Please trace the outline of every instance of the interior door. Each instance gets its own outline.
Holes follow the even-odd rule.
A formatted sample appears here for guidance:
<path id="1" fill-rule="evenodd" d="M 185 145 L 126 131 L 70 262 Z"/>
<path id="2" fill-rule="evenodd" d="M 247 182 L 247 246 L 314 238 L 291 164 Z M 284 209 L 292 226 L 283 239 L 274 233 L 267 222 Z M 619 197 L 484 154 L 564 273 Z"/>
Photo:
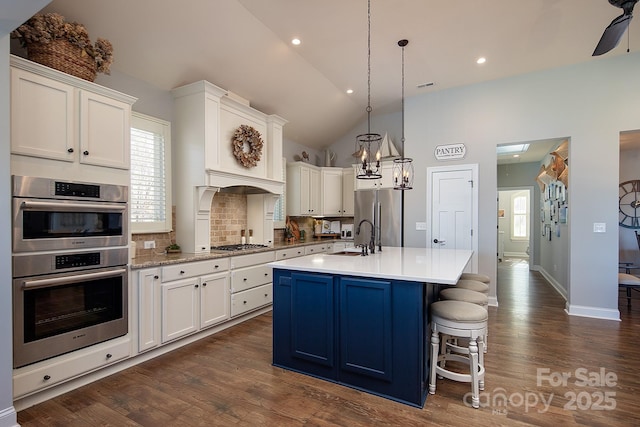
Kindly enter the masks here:
<path id="1" fill-rule="evenodd" d="M 430 217 L 427 225 L 428 233 L 427 245 L 433 248 L 468 249 L 473 250 L 474 254 L 470 264 L 467 269 L 476 272 L 477 266 L 477 165 L 458 165 L 450 167 L 428 168 L 428 180 L 429 184 L 427 198 L 428 203 L 427 210 Z"/>

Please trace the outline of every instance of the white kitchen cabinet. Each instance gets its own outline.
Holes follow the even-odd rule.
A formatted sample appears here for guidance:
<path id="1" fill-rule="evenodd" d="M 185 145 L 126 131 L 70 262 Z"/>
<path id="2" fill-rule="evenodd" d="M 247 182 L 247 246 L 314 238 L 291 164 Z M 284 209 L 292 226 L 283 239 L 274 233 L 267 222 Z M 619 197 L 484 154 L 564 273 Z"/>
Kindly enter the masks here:
<path id="1" fill-rule="evenodd" d="M 266 264 L 276 260 L 274 251 L 268 251 L 259 253 L 235 256 L 231 258 L 231 296 L 230 300 L 231 308 L 231 317 L 238 316 L 272 303 L 272 268 Z"/>
<path id="2" fill-rule="evenodd" d="M 143 269 L 137 272 L 138 308 L 138 352 L 147 351 L 163 344 L 223 322 L 230 318 L 229 290 L 229 258 L 216 258 L 208 260 L 182 263 L 155 268 Z"/>
<path id="3" fill-rule="evenodd" d="M 333 245 L 331 252 L 333 253 L 343 251 L 347 249 L 351 249 L 355 248 L 354 241 L 340 241 L 338 242 L 334 242 Z"/>
<path id="4" fill-rule="evenodd" d="M 11 150 L 12 154 L 120 169 L 130 169 L 130 127 L 131 105 L 135 102 L 135 98 L 129 96 L 24 59 L 11 56 Z"/>
<path id="5" fill-rule="evenodd" d="M 164 343 L 192 333 L 198 330 L 199 320 L 199 278 L 190 278 L 166 283 L 161 286 L 162 312 L 162 342 Z"/>
<path id="6" fill-rule="evenodd" d="M 62 383 L 85 374 L 110 365 L 129 357 L 131 353 L 131 344 L 129 336 L 124 336 L 75 351 L 20 368 L 13 371 L 13 395 L 15 399 L 35 393 Z"/>
<path id="7" fill-rule="evenodd" d="M 377 179 L 355 179 L 355 190 L 363 189 L 384 188 L 393 188 L 394 185 L 393 180 L 393 161 L 385 161 L 381 162 L 381 166 L 380 170 L 381 178 Z M 354 167 L 354 174 L 355 172 L 355 165 Z"/>
<path id="8" fill-rule="evenodd" d="M 291 248 L 281 249 L 276 251 L 276 261 L 293 258 L 305 255 L 303 247 L 293 247 L 295 248 Z"/>
<path id="9" fill-rule="evenodd" d="M 138 351 L 140 352 L 148 350 L 157 346 L 161 343 L 160 332 L 160 272 L 160 268 L 152 268 L 138 271 L 137 285 L 138 299 Z"/>
<path id="10" fill-rule="evenodd" d="M 330 216 L 334 217 L 343 215 L 343 173 L 341 168 L 323 167 L 321 170 L 321 214 L 324 216 Z"/>
<path id="11" fill-rule="evenodd" d="M 342 171 L 342 216 L 354 216 L 354 191 L 355 187 L 354 178 L 354 172 L 353 168 L 344 168 Z"/>
<path id="12" fill-rule="evenodd" d="M 305 216 L 320 215 L 320 193 L 321 189 L 320 178 L 321 180 L 320 168 L 303 162 L 294 162 L 287 165 L 287 215 L 292 216 Z"/>
<path id="13" fill-rule="evenodd" d="M 309 245 L 304 247 L 305 253 L 305 255 L 330 252 L 331 251 L 333 247 L 333 243 L 320 243 L 322 244 Z"/>

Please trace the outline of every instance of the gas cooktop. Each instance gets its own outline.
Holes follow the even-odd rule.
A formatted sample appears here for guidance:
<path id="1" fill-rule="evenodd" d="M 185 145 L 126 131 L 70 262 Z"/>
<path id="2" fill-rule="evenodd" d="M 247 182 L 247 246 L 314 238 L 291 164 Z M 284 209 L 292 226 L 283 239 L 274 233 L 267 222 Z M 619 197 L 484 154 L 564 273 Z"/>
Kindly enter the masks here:
<path id="1" fill-rule="evenodd" d="M 251 249 L 267 248 L 268 246 L 260 244 L 232 244 L 228 245 L 216 246 L 211 246 L 211 250 L 230 251 L 239 251 Z"/>

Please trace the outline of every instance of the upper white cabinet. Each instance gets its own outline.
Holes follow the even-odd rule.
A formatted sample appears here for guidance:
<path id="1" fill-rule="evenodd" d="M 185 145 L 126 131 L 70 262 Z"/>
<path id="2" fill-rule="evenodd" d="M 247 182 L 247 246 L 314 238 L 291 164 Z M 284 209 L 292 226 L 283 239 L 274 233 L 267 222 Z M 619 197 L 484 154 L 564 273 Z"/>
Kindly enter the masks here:
<path id="1" fill-rule="evenodd" d="M 354 216 L 354 191 L 355 187 L 354 176 L 354 168 L 344 168 L 342 177 L 342 212 L 343 216 Z"/>
<path id="2" fill-rule="evenodd" d="M 321 177 L 320 168 L 303 162 L 295 162 L 287 164 L 287 215 L 294 216 L 304 216 L 321 215 L 320 202 L 320 196 L 321 186 L 320 181 Z"/>
<path id="3" fill-rule="evenodd" d="M 12 154 L 112 168 L 130 169 L 130 127 L 131 105 L 135 102 L 135 98 L 26 60 L 11 56 L 11 150 Z"/>
<path id="4" fill-rule="evenodd" d="M 342 216 L 344 212 L 343 211 L 343 172 L 341 168 L 323 167 L 321 170 L 321 213 L 325 216 Z"/>

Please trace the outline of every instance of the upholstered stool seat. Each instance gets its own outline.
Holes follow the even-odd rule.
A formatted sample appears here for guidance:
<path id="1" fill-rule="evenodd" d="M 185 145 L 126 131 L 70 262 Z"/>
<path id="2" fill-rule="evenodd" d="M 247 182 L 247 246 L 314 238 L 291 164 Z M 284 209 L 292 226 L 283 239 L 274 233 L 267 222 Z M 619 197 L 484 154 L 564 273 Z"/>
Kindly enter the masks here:
<path id="1" fill-rule="evenodd" d="M 454 287 L 450 288 L 444 289 L 439 292 L 439 296 L 440 300 L 451 300 L 469 302 L 480 306 L 487 309 L 488 305 L 488 299 L 486 295 L 482 293 L 467 289 L 461 289 Z"/>
<path id="2" fill-rule="evenodd" d="M 466 289 L 482 293 L 488 296 L 489 292 L 489 285 L 485 283 L 476 280 L 466 279 L 461 279 L 456 283 L 455 287 L 461 289 Z"/>
<path id="3" fill-rule="evenodd" d="M 619 287 L 626 288 L 626 294 L 628 302 L 628 306 L 631 307 L 631 290 L 633 289 L 640 290 L 640 278 L 636 276 L 630 274 L 622 273 L 618 273 L 618 277 Z"/>
<path id="4" fill-rule="evenodd" d="M 435 302 L 430 306 L 432 331 L 429 388 L 429 394 L 435 394 L 437 377 L 447 378 L 456 381 L 471 383 L 472 395 L 472 407 L 479 408 L 479 391 L 484 389 L 484 374 L 483 337 L 486 331 L 488 320 L 488 312 L 480 306 L 469 302 L 449 300 Z M 467 348 L 458 347 L 455 352 L 440 352 L 440 333 L 455 338 L 467 338 L 469 343 Z M 454 361 L 468 364 L 470 373 L 461 373 L 446 368 L 445 361 Z"/>
<path id="5" fill-rule="evenodd" d="M 488 284 L 490 283 L 490 279 L 489 276 L 483 274 L 473 273 L 462 273 L 460 277 L 460 280 L 474 280 L 482 282 Z"/>
<path id="6" fill-rule="evenodd" d="M 488 310 L 488 298 L 486 294 L 467 289 L 460 289 L 457 287 L 448 288 L 444 289 L 439 292 L 439 300 L 451 300 L 469 302 L 480 306 L 487 310 Z M 483 352 L 484 350 L 485 354 L 488 350 L 488 327 L 483 338 L 484 344 Z M 480 282 L 468 280 L 464 282 L 474 282 L 478 284 L 485 285 Z"/>

